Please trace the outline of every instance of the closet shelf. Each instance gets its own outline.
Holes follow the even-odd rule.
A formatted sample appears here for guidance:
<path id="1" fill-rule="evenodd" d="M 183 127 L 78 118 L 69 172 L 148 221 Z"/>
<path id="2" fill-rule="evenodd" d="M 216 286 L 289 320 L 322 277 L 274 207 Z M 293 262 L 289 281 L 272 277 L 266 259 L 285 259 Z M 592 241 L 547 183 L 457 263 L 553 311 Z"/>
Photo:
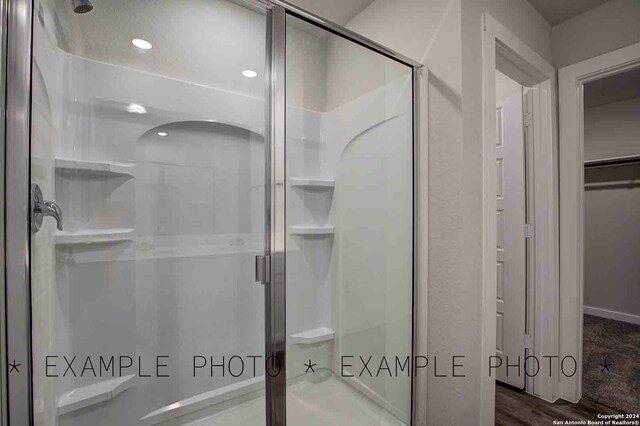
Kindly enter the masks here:
<path id="1" fill-rule="evenodd" d="M 84 175 L 90 177 L 102 177 L 125 176 L 134 177 L 134 163 L 105 162 L 78 160 L 60 158 L 56 158 L 55 163 L 56 169 L 66 173 Z"/>
<path id="2" fill-rule="evenodd" d="M 113 228 L 111 229 L 89 230 L 67 231 L 58 231 L 55 235 L 55 244 L 88 244 L 95 243 L 116 242 L 131 241 L 130 235 L 135 231 L 131 228 Z"/>
<path id="3" fill-rule="evenodd" d="M 290 226 L 290 235 L 330 235 L 334 234 L 334 226 Z"/>
<path id="4" fill-rule="evenodd" d="M 585 189 L 607 189 L 615 187 L 624 188 L 630 189 L 640 187 L 640 180 L 625 180 L 623 181 L 611 181 L 593 182 L 585 183 Z"/>
<path id="5" fill-rule="evenodd" d="M 335 335 L 334 330 L 327 328 L 318 328 L 299 333 L 293 334 L 289 336 L 289 342 L 293 344 L 313 344 L 326 341 L 333 340 Z"/>
<path id="6" fill-rule="evenodd" d="M 640 155 L 633 155 L 629 156 L 606 158 L 602 159 L 588 160 L 584 162 L 584 168 L 595 168 L 610 167 L 632 165 L 640 164 Z"/>
<path id="7" fill-rule="evenodd" d="M 316 188 L 323 189 L 330 189 L 334 188 L 335 184 L 334 180 L 327 179 L 305 178 L 290 178 L 289 181 L 291 187 Z"/>

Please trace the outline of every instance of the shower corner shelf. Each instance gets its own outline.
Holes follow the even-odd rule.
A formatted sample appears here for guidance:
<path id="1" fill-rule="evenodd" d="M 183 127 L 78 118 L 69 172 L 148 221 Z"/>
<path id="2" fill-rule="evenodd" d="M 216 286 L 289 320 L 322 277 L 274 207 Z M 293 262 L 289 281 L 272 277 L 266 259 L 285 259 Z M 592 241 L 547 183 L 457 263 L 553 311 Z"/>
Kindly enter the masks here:
<path id="1" fill-rule="evenodd" d="M 335 181 L 328 179 L 304 178 L 290 178 L 289 183 L 291 187 L 298 187 L 314 189 L 333 189 L 335 186 Z"/>
<path id="2" fill-rule="evenodd" d="M 334 330 L 327 328 L 318 328 L 303 332 L 290 335 L 289 338 L 289 342 L 293 344 L 301 344 L 306 345 L 318 343 L 333 340 L 335 336 Z"/>
<path id="3" fill-rule="evenodd" d="M 290 234 L 293 235 L 303 236 L 306 235 L 333 235 L 335 230 L 333 226 L 290 226 Z"/>
<path id="4" fill-rule="evenodd" d="M 136 375 L 123 376 L 89 385 L 75 389 L 68 393 L 61 396 L 58 401 L 57 408 L 58 415 L 66 414 L 93 405 L 111 400 L 124 391 L 134 386 Z"/>
<path id="5" fill-rule="evenodd" d="M 79 244 L 104 243 L 109 242 L 117 242 L 132 241 L 130 236 L 135 230 L 131 228 L 114 228 L 112 229 L 89 230 L 67 231 L 58 231 L 55 235 L 55 243 L 60 245 Z"/>
<path id="6" fill-rule="evenodd" d="M 135 166 L 133 163 L 105 162 L 56 158 L 55 163 L 55 169 L 68 173 L 73 174 L 85 175 L 89 177 L 106 177 L 125 176 L 134 177 L 134 170 Z"/>

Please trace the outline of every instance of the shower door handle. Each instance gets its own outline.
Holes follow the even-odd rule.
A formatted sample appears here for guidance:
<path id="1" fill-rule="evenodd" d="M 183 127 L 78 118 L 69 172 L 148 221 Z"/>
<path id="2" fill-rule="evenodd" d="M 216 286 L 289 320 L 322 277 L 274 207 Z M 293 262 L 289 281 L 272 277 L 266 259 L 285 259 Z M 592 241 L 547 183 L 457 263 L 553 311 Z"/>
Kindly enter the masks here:
<path id="1" fill-rule="evenodd" d="M 270 271 L 270 256 L 262 255 L 257 255 L 255 258 L 255 280 L 256 282 L 264 285 L 269 283 Z"/>
<path id="2" fill-rule="evenodd" d="M 40 188 L 37 184 L 32 184 L 31 191 L 31 210 L 32 218 L 31 222 L 32 230 L 35 234 L 41 228 L 44 216 L 52 216 L 56 221 L 56 226 L 59 231 L 63 231 L 62 222 L 62 213 L 60 208 L 54 201 L 45 201 L 43 198 L 42 192 Z"/>

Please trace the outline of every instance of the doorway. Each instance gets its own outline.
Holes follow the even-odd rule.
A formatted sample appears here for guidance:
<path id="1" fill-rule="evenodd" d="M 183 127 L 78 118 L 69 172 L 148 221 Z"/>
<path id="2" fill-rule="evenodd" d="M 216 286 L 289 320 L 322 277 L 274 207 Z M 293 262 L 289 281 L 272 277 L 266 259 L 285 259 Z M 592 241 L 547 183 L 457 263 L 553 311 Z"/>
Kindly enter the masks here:
<path id="1" fill-rule="evenodd" d="M 638 297 L 634 270 L 637 265 L 638 238 L 630 226 L 637 216 L 638 148 L 636 134 L 637 110 L 640 45 L 634 45 L 564 68 L 560 70 L 560 97 L 562 118 L 567 124 L 560 137 L 565 148 L 561 151 L 563 184 L 560 194 L 567 200 L 565 211 L 561 211 L 562 237 L 567 242 L 562 246 L 561 267 L 564 292 L 561 296 L 562 322 L 563 352 L 577 357 L 578 371 L 574 378 L 561 377 L 561 390 L 565 399 L 575 402 L 584 397 L 610 407 L 619 412 L 637 412 L 640 406 L 636 376 L 640 373 L 638 359 L 640 348 L 634 337 L 640 333 L 640 318 L 635 301 Z M 575 156 L 570 160 L 568 154 L 573 151 Z M 579 149 L 576 162 L 575 148 Z"/>
<path id="2" fill-rule="evenodd" d="M 276 2 L 211 0 L 207 5 L 143 0 L 108 2 L 73 9 L 69 1 L 17 0 L 9 8 L 7 58 L 7 279 L 6 284 L 7 356 L 17 367 L 7 378 L 9 425 L 226 424 L 264 425 L 305 424 L 333 425 L 357 421 L 369 424 L 411 424 L 417 398 L 410 367 L 392 376 L 368 375 L 344 365 L 344 356 L 379 363 L 413 358 L 415 335 L 415 169 L 417 90 L 420 64 L 305 12 Z"/>
<path id="3" fill-rule="evenodd" d="M 499 343 L 506 349 L 504 337 L 510 339 L 509 352 L 515 357 L 509 362 L 514 386 L 545 400 L 553 401 L 558 397 L 556 368 L 530 363 L 546 355 L 558 353 L 558 243 L 557 226 L 558 214 L 557 125 L 555 115 L 555 69 L 494 18 L 484 13 L 483 64 L 484 133 L 483 137 L 484 171 L 485 240 L 483 247 L 484 269 L 483 283 L 485 298 L 484 313 L 483 356 L 487 363 L 482 379 L 488 392 L 482 394 L 483 406 L 490 407 L 492 418 L 495 412 L 495 397 L 496 374 L 502 367 L 501 378 L 505 380 L 507 365 L 502 365 Z M 499 285 L 507 285 L 506 281 L 499 281 L 499 276 L 506 277 L 504 267 L 498 259 L 499 238 L 505 243 L 505 235 L 498 233 L 499 208 L 498 193 L 499 182 L 505 175 L 499 175 L 497 158 L 498 128 L 505 128 L 496 118 L 496 71 L 509 78 L 515 93 L 513 100 L 516 120 L 510 119 L 512 136 L 524 142 L 513 145 L 517 149 L 516 172 L 519 177 L 513 180 L 515 199 L 513 203 L 520 211 L 513 216 L 512 231 L 509 235 L 518 255 L 512 268 L 515 286 L 509 289 L 513 299 L 506 302 L 499 300 Z M 511 318 L 509 335 L 504 333 L 505 313 Z M 501 314 L 503 330 L 498 329 Z"/>
<path id="4" fill-rule="evenodd" d="M 530 164 L 533 129 L 533 119 L 530 91 L 516 81 L 499 71 L 497 63 L 496 72 L 496 128 L 497 132 L 496 151 L 497 185 L 497 228 L 496 333 L 496 380 L 519 389 L 525 389 L 524 362 L 531 347 L 527 345 L 527 291 L 529 284 L 529 272 L 532 233 L 527 232 L 532 226 L 528 183 L 532 181 Z"/>

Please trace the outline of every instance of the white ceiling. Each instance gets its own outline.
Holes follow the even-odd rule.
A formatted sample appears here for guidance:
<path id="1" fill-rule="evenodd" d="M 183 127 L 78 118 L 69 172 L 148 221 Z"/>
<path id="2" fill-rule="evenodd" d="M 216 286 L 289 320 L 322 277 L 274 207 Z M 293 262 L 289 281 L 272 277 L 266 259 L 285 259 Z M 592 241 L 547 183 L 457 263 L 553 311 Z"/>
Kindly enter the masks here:
<path id="1" fill-rule="evenodd" d="M 372 3 L 375 0 L 286 0 L 290 3 L 326 19 L 341 25 L 344 25 Z"/>
<path id="2" fill-rule="evenodd" d="M 243 6 L 243 2 L 232 0 L 92 0 L 95 8 L 89 14 L 73 14 L 70 0 L 40 0 L 43 6 L 53 17 L 48 28 L 50 33 L 54 33 L 59 47 L 75 55 L 112 64 L 180 79 L 261 96 L 264 82 L 262 78 L 248 79 L 241 75 L 241 71 L 248 69 L 257 71 L 259 75 L 264 68 L 266 35 L 266 17 L 257 11 Z M 343 26 L 374 0 L 288 0 L 293 4 Z M 141 38 L 149 41 L 154 45 L 152 50 L 144 52 L 131 46 L 132 38 Z M 312 33 L 310 43 L 324 32 L 314 33 L 313 26 L 305 25 L 299 29 Z M 297 22 L 291 21 L 293 27 Z"/>
<path id="3" fill-rule="evenodd" d="M 172 78 L 257 96 L 263 96 L 267 21 L 263 14 L 227 0 L 93 0 L 94 9 L 89 13 L 79 15 L 72 12 L 70 0 L 41 0 L 53 13 L 60 24 L 48 26 L 50 32 L 55 32 L 59 47 L 75 55 L 115 65 Z M 133 37 L 147 40 L 154 45 L 151 50 L 140 50 L 131 44 Z M 242 75 L 242 70 L 255 70 L 259 78 L 247 78 Z"/>
<path id="4" fill-rule="evenodd" d="M 600 5 L 608 1 L 609 0 L 528 0 L 540 14 L 553 26 L 565 21 Z"/>

